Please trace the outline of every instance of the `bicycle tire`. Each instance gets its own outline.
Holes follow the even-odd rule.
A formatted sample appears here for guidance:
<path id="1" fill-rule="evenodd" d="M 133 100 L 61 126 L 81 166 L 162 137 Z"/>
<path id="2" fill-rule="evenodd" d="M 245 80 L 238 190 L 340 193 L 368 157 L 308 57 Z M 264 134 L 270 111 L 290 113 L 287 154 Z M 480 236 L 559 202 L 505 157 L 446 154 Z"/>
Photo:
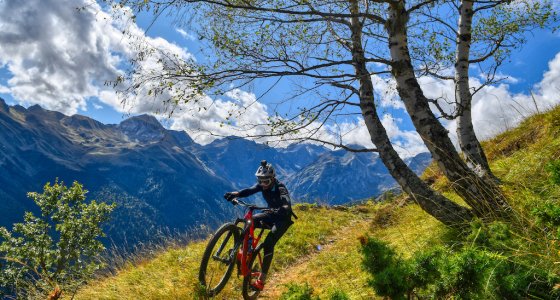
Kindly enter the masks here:
<path id="1" fill-rule="evenodd" d="M 257 247 L 253 254 L 248 262 L 248 266 L 251 271 L 248 275 L 244 277 L 243 281 L 242 290 L 243 300 L 256 300 L 258 297 L 261 291 L 255 289 L 252 285 L 259 277 L 262 270 L 262 261 L 264 257 L 264 251 L 262 247 Z"/>
<path id="2" fill-rule="evenodd" d="M 240 228 L 231 223 L 226 223 L 219 228 L 208 243 L 202 258 L 199 270 L 199 281 L 201 285 L 205 287 L 206 296 L 212 297 L 219 293 L 225 286 L 231 275 L 236 257 L 236 253 L 235 243 L 239 240 L 240 232 Z M 221 270 L 208 270 L 208 266 L 210 262 L 216 262 L 218 266 L 223 265 L 225 272 Z M 219 259 L 212 254 L 219 249 L 221 244 L 225 245 L 220 254 Z M 224 239 L 221 243 L 217 244 L 223 237 Z"/>

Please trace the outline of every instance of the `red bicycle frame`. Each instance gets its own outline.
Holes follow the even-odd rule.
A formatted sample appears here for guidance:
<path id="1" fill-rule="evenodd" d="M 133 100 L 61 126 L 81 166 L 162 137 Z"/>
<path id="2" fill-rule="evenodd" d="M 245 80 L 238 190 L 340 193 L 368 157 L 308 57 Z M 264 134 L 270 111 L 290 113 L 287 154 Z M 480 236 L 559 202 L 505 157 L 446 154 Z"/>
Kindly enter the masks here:
<path id="1" fill-rule="evenodd" d="M 248 205 L 240 200 L 236 199 L 239 204 L 246 206 L 249 208 L 243 219 L 238 219 L 235 224 L 246 223 L 242 232 L 243 236 L 243 243 L 241 248 L 237 254 L 237 259 L 240 264 L 240 269 L 241 275 L 246 276 L 250 275 L 250 270 L 247 265 L 252 256 L 253 253 L 257 253 L 258 257 L 258 263 L 262 265 L 262 258 L 257 251 L 261 249 L 256 249 L 258 245 L 264 231 L 264 228 L 261 228 L 261 230 L 255 238 L 255 228 L 253 220 L 253 210 L 258 209 L 264 210 L 269 208 L 257 207 L 252 205 Z M 251 248 L 249 248 L 249 239 L 251 239 Z M 251 253 L 249 253 L 248 249 L 252 249 Z"/>

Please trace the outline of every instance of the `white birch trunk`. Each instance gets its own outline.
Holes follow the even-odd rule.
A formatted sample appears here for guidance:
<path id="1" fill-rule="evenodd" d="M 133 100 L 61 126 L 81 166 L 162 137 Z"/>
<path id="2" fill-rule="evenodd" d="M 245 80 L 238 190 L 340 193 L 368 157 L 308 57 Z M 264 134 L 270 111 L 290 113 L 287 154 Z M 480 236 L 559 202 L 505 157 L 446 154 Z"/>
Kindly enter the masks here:
<path id="1" fill-rule="evenodd" d="M 420 135 L 439 167 L 452 184 L 452 188 L 463 198 L 468 205 L 472 207 L 476 215 L 483 217 L 494 217 L 501 214 L 508 206 L 500 190 L 491 179 L 487 177 L 481 178 L 469 168 L 456 151 L 448 135 L 448 131 L 443 127 L 430 109 L 428 100 L 425 96 L 416 78 L 409 53 L 407 41 L 407 33 L 406 28 L 408 20 L 408 14 L 405 8 L 405 4 L 402 0 L 389 3 L 389 18 L 386 24 L 386 28 L 389 35 L 389 44 L 392 61 L 392 73 L 396 81 L 398 93 L 406 108 L 417 131 Z"/>
<path id="2" fill-rule="evenodd" d="M 460 147 L 465 156 L 468 165 L 481 177 L 488 175 L 494 178 L 494 176 L 490 169 L 486 156 L 480 143 L 476 136 L 472 122 L 471 108 L 472 100 L 469 83 L 469 61 L 472 29 L 473 7 L 473 1 L 463 0 L 459 9 L 460 17 L 459 16 L 455 70 L 455 86 L 456 84 L 455 96 L 461 112 L 457 119 L 457 134 Z"/>
<path id="3" fill-rule="evenodd" d="M 452 226 L 462 225 L 471 220 L 473 215 L 468 209 L 453 202 L 433 190 L 424 182 L 407 166 L 394 149 L 382 124 L 377 114 L 374 102 L 373 86 L 370 75 L 367 69 L 362 42 L 362 25 L 357 17 L 351 18 L 352 40 L 352 51 L 353 63 L 360 86 L 359 90 L 360 106 L 364 120 L 372 141 L 378 149 L 380 157 L 391 174 L 397 181 L 404 191 L 414 199 L 421 207 L 425 211 L 443 223 Z M 357 0 L 350 0 L 351 14 L 357 14 L 359 10 Z"/>

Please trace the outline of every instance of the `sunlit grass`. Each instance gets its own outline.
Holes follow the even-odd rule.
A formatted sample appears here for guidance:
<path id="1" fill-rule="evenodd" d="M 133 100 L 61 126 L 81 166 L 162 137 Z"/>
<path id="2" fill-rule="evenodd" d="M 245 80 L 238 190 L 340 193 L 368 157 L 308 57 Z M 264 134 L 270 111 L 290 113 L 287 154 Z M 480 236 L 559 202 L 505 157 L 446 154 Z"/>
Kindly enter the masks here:
<path id="1" fill-rule="evenodd" d="M 100 279 L 93 282 L 78 292 L 76 299 L 193 299 L 198 281 L 198 270 L 203 251 L 206 245 L 206 241 L 194 242 L 185 247 L 163 250 L 152 259 L 125 266 L 114 276 Z M 286 267 L 293 263 L 299 258 L 314 252 L 318 245 L 326 243 L 330 235 L 339 228 L 349 223 L 353 215 L 348 212 L 307 205 L 303 206 L 296 206 L 295 210 L 300 218 L 295 223 L 288 231 L 276 247 L 272 269 L 273 273 Z M 232 278 L 224 290 L 218 295 L 217 299 L 238 299 L 241 294 L 241 280 L 236 278 L 235 269 Z"/>
<path id="2" fill-rule="evenodd" d="M 308 283 L 323 300 L 335 290 L 342 290 L 352 299 L 376 299 L 373 290 L 367 285 L 368 275 L 362 270 L 359 237 L 367 235 L 386 241 L 404 258 L 411 257 L 414 253 L 438 245 L 452 246 L 464 242 L 458 232 L 444 226 L 414 204 L 403 205 L 405 198 L 400 196 L 395 202 L 378 204 L 370 203 L 344 211 L 309 205 L 298 205 L 295 210 L 299 217 L 276 247 L 271 276 L 263 295 L 265 299 L 278 299 L 289 283 L 303 284 Z M 493 170 L 502 181 L 502 188 L 514 210 L 512 219 L 508 221 L 513 230 L 515 244 L 505 255 L 537 268 L 560 272 L 560 246 L 557 240 L 552 240 L 545 230 L 536 223 L 531 211 L 534 207 L 546 202 L 560 203 L 560 186 L 550 183 L 545 167 L 550 161 L 560 159 L 560 107 L 543 115 L 529 118 L 522 126 L 484 143 Z M 174 247 L 163 250 L 152 259 L 140 260 L 122 267 L 116 275 L 100 279 L 90 284 L 78 293 L 77 299 L 196 299 L 198 267 L 206 241 L 192 243 L 185 247 Z M 455 202 L 464 203 L 449 189 L 449 183 L 437 168 L 431 166 L 422 177 L 429 181 L 433 187 Z M 215 299 L 241 299 L 240 282 L 235 275 L 235 269 L 232 278 L 224 290 Z"/>

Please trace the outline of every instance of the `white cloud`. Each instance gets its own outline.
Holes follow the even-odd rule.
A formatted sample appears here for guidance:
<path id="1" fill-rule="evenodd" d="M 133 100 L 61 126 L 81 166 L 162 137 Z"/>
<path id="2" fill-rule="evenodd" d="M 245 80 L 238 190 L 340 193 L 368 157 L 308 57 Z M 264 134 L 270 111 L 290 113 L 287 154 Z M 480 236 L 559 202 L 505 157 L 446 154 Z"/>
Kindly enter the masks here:
<path id="1" fill-rule="evenodd" d="M 416 131 L 411 131 L 401 130 L 399 124 L 403 120 L 396 118 L 386 113 L 382 118 L 382 123 L 386 130 L 389 137 L 392 142 L 395 149 L 399 154 L 402 158 L 410 157 L 422 152 L 426 152 L 428 151 L 423 142 L 421 138 Z"/>
<path id="2" fill-rule="evenodd" d="M 31 0 L 25 1 L 8 0 L 0 2 L 0 65 L 8 70 L 10 77 L 4 90 L 8 88 L 14 99 L 21 104 L 26 105 L 39 104 L 46 108 L 60 111 L 67 114 L 73 114 L 80 110 L 86 111 L 88 98 L 100 96 L 102 101 L 117 108 L 122 106 L 108 96 L 112 89 L 104 84 L 108 81 L 113 81 L 125 72 L 121 69 L 125 62 L 137 54 L 137 50 L 131 42 L 135 40 L 142 41 L 166 52 L 175 54 L 182 58 L 192 57 L 185 50 L 161 38 L 147 38 L 141 29 L 125 18 L 115 20 L 96 3 L 89 0 Z M 122 35 L 124 28 L 130 34 Z M 144 66 L 148 67 L 151 61 L 146 61 Z M 83 6 L 83 10 L 76 9 Z"/>
<path id="3" fill-rule="evenodd" d="M 371 76 L 372 82 L 374 86 L 374 90 L 379 104 L 383 107 L 393 107 L 399 109 L 405 109 L 404 105 L 400 98 L 396 89 L 396 81 L 392 77 L 388 78 L 384 78 L 377 75 Z"/>
<path id="4" fill-rule="evenodd" d="M 268 130 L 267 123 L 268 114 L 266 105 L 256 101 L 256 95 L 239 90 L 234 90 L 225 94 L 231 101 L 220 99 L 214 100 L 206 96 L 201 97 L 195 102 L 184 103 L 177 106 L 176 111 L 171 117 L 171 128 L 177 130 L 185 130 L 198 142 L 202 144 L 206 144 L 220 137 L 233 135 L 240 136 L 253 136 L 266 134 Z"/>
<path id="5" fill-rule="evenodd" d="M 548 63 L 549 69 L 545 73 L 540 83 L 536 84 L 532 90 L 533 96 L 529 93 L 511 93 L 509 83 L 515 83 L 517 79 L 507 80 L 495 86 L 486 86 L 474 95 L 472 103 L 472 117 L 476 135 L 482 140 L 487 139 L 516 126 L 525 118 L 539 111 L 545 111 L 560 103 L 560 57 L 560 52 Z M 419 81 L 427 98 L 441 99 L 438 101 L 446 113 L 451 113 L 455 107 L 453 103 L 455 101 L 453 81 L 445 81 L 438 79 L 422 77 Z M 456 141 L 456 121 L 442 121 L 450 133 L 451 138 Z M 480 87 L 482 83 L 477 77 L 471 77 L 469 83 L 471 88 Z"/>
<path id="6" fill-rule="evenodd" d="M 7 94 L 11 92 L 10 90 L 11 89 L 5 86 L 1 85 L 0 86 L 0 93 L 3 94 Z"/>
<path id="7" fill-rule="evenodd" d="M 93 6 L 79 13 L 75 8 L 86 5 L 85 1 L 40 0 L 42 1 L 0 1 L 0 61 L 12 76 L 6 83 L 14 99 L 23 105 L 38 104 L 48 108 L 71 114 L 87 108 L 86 99 L 97 94 L 104 81 L 115 79 L 118 71 L 114 63 L 117 58 L 108 50 L 114 42 L 111 38 L 111 30 L 116 31 L 106 22 L 97 19 L 104 15 L 95 13 Z"/>
<path id="8" fill-rule="evenodd" d="M 187 40 L 193 41 L 195 40 L 195 36 L 192 34 L 180 28 L 176 28 L 175 30 L 184 38 Z"/>
<path id="9" fill-rule="evenodd" d="M 6 68 L 10 76 L 5 85 L 0 85 L 0 93 L 10 93 L 14 100 L 24 105 L 39 104 L 47 108 L 70 114 L 87 109 L 87 101 L 96 96 L 105 104 L 121 112 L 133 114 L 160 112 L 169 112 L 170 107 L 162 101 L 174 97 L 179 90 L 188 90 L 188 86 L 177 82 L 177 87 L 164 92 L 156 97 L 149 97 L 150 84 L 140 87 L 136 97 L 129 98 L 123 103 L 115 94 L 114 90 L 103 84 L 108 80 L 113 80 L 124 73 L 123 68 L 128 60 L 138 55 L 138 49 L 134 47 L 134 42 L 144 43 L 183 59 L 194 60 L 193 56 L 185 49 L 162 38 L 145 37 L 143 30 L 125 18 L 115 20 L 95 3 L 88 0 L 73 1 L 69 0 L 0 0 L 0 68 Z M 266 123 L 270 113 L 267 106 L 257 101 L 254 94 L 235 89 L 220 99 L 212 99 L 204 95 L 187 103 L 180 103 L 175 107 L 169 123 L 173 129 L 184 129 L 200 143 L 207 143 L 219 136 L 264 134 L 269 128 L 263 125 L 253 126 Z M 473 119 L 477 133 L 483 139 L 516 125 L 522 119 L 536 110 L 530 95 L 509 93 L 509 85 L 517 80 L 511 78 L 500 85 L 486 88 L 476 94 L 473 103 Z M 372 147 L 371 139 L 361 118 L 354 120 L 346 120 L 339 124 L 320 127 L 319 123 L 313 123 L 310 129 L 319 129 L 316 136 L 336 142 Z M 560 54 L 551 63 L 541 82 L 535 86 L 535 100 L 541 111 L 559 102 Z M 400 120 L 384 116 L 382 120 L 397 150 L 404 156 L 413 155 L 425 149 L 419 136 L 413 131 L 403 131 L 399 129 Z M 405 108 L 396 92 L 394 80 L 372 76 L 380 109 L 386 107 Z M 453 83 L 429 78 L 419 78 L 427 97 L 454 100 Z M 157 52 L 140 63 L 141 75 L 157 73 L 163 71 L 157 60 L 168 58 Z M 187 39 L 193 38 L 192 34 L 176 27 L 177 32 Z M 453 134 L 456 127 L 455 122 L 446 122 L 446 126 Z M 471 86 L 480 85 L 480 81 L 473 77 Z M 74 8 L 84 5 L 85 9 L 79 12 Z M 452 110 L 452 105 L 444 105 L 447 110 Z M 123 29 L 127 29 L 128 35 L 122 35 Z"/>

